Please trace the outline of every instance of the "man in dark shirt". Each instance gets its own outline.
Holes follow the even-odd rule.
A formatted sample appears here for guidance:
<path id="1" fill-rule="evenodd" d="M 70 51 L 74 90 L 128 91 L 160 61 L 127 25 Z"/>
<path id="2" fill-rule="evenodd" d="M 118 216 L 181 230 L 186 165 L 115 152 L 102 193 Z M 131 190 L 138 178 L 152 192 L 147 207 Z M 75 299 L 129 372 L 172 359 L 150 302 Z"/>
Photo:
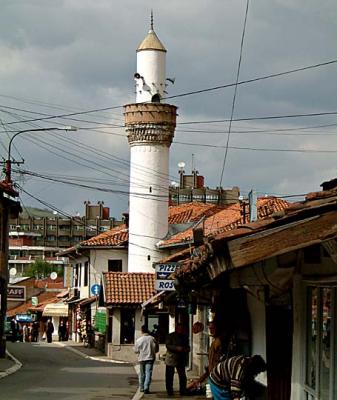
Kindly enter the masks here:
<path id="1" fill-rule="evenodd" d="M 247 395 L 254 381 L 255 376 L 266 370 L 266 364 L 261 356 L 256 355 L 251 357 L 239 356 L 228 358 L 216 365 L 210 373 L 209 382 L 214 400 L 232 400 L 230 399 L 238 400 L 245 394 Z"/>
<path id="2" fill-rule="evenodd" d="M 187 376 L 186 378 L 186 366 L 190 349 L 188 336 L 184 332 L 184 328 L 182 324 L 178 323 L 175 328 L 175 332 L 171 333 L 167 336 L 166 343 L 167 352 L 166 354 L 165 361 L 166 367 L 165 376 L 167 395 L 173 395 L 173 390 L 174 370 L 176 369 L 178 373 L 179 379 L 179 390 L 181 395 L 184 395 L 186 392 Z"/>

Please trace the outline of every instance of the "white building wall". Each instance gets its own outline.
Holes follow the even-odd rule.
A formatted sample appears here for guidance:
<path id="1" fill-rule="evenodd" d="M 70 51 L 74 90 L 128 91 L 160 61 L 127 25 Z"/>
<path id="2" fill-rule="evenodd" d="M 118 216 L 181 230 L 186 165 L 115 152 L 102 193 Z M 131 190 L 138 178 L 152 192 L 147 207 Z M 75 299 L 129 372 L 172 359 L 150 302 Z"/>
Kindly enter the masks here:
<path id="1" fill-rule="evenodd" d="M 165 237 L 168 231 L 168 191 L 169 181 L 168 177 L 169 165 L 169 148 L 164 145 L 154 145 L 131 146 L 130 192 L 129 207 L 130 212 L 129 219 L 129 255 L 128 272 L 154 272 L 152 263 L 160 261 L 164 255 L 156 249 L 156 243 L 161 239 Z"/>
<path id="2" fill-rule="evenodd" d="M 122 272 L 127 272 L 128 258 L 128 254 L 127 249 L 116 250 L 114 249 L 104 249 L 106 250 L 101 249 L 97 250 L 93 249 L 90 252 L 90 259 L 91 263 L 90 270 L 89 284 L 90 288 L 93 284 L 100 284 L 103 271 L 104 272 L 108 272 L 108 260 L 118 259 L 122 259 Z"/>
<path id="3" fill-rule="evenodd" d="M 251 295 L 247 295 L 247 302 L 251 320 L 252 338 L 252 354 L 257 354 L 262 356 L 265 361 L 266 359 L 266 332 L 265 309 L 265 304 L 261 301 Z M 267 385 L 267 373 L 261 373 L 257 378 L 258 381 L 264 385 Z"/>
<path id="4" fill-rule="evenodd" d="M 119 346 L 120 346 L 120 341 L 121 321 L 121 316 L 120 309 L 115 308 L 113 309 L 112 322 L 112 345 Z"/>
<path id="5" fill-rule="evenodd" d="M 162 99 L 165 95 L 164 90 L 165 90 L 166 76 L 166 53 L 162 51 L 152 50 L 145 50 L 137 52 L 137 71 L 144 79 L 146 86 L 143 86 L 142 78 L 137 80 L 136 89 L 136 103 L 145 102 L 150 102 L 154 94 L 158 93 Z M 151 91 L 144 90 L 148 87 Z"/>
<path id="6" fill-rule="evenodd" d="M 108 260 L 122 260 L 122 271 L 127 273 L 128 259 L 128 253 L 127 249 L 116 250 L 112 249 L 104 249 L 96 250 L 92 249 L 94 250 L 90 250 L 90 261 L 88 257 L 79 255 L 77 259 L 72 261 L 73 272 L 74 271 L 76 264 L 80 264 L 80 270 L 81 270 L 79 275 L 80 279 L 76 287 L 74 285 L 74 275 L 73 278 L 72 287 L 76 288 L 80 290 L 80 298 L 86 298 L 92 296 L 90 289 L 93 284 L 100 284 L 103 271 L 104 272 L 108 272 Z M 84 279 L 85 263 L 89 261 L 89 274 L 88 285 L 84 286 Z"/>

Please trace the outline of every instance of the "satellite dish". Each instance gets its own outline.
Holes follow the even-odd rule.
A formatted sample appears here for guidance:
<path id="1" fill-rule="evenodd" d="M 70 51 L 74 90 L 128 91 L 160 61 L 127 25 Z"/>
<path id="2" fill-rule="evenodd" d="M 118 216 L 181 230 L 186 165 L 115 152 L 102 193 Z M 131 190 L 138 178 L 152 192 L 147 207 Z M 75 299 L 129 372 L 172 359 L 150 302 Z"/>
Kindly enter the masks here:
<path id="1" fill-rule="evenodd" d="M 50 277 L 53 281 L 54 280 L 57 278 L 57 273 L 56 272 L 52 272 L 50 275 Z"/>
<path id="2" fill-rule="evenodd" d="M 17 272 L 16 268 L 12 267 L 14 268 L 10 268 L 9 272 L 10 276 L 14 276 L 13 277 L 17 274 Z"/>

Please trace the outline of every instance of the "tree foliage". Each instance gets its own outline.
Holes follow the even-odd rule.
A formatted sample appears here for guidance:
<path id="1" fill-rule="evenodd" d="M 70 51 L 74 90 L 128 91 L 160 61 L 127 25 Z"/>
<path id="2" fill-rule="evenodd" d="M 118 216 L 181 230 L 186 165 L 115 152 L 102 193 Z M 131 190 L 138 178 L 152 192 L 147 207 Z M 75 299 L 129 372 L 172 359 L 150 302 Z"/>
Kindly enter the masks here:
<path id="1" fill-rule="evenodd" d="M 41 279 L 49 277 L 49 276 L 52 271 L 52 265 L 46 261 L 42 259 L 36 259 L 31 265 L 27 272 L 29 276 L 34 277 L 37 279 Z"/>

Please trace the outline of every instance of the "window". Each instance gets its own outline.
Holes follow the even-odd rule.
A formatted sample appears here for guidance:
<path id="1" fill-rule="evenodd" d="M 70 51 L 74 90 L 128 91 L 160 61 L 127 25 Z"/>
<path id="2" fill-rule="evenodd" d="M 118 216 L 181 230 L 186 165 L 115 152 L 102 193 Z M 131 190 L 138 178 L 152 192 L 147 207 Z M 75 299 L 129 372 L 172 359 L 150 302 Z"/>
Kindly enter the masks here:
<path id="1" fill-rule="evenodd" d="M 337 356 L 334 350 L 336 347 L 336 338 L 335 331 L 337 313 L 333 310 L 336 310 L 336 288 L 330 287 L 307 287 L 307 319 L 306 352 L 305 388 L 307 400 L 333 400 L 337 398 Z"/>
<path id="2" fill-rule="evenodd" d="M 111 259 L 113 260 L 108 260 L 108 272 L 122 272 L 122 260 L 120 259 Z"/>
<path id="3" fill-rule="evenodd" d="M 88 280 L 89 268 L 89 264 L 87 260 L 84 265 L 84 281 L 83 285 L 86 286 L 88 286 Z"/>
<path id="4" fill-rule="evenodd" d="M 79 272 L 80 264 L 76 264 L 74 270 L 73 279 L 74 283 L 74 287 L 78 287 L 79 281 Z"/>

